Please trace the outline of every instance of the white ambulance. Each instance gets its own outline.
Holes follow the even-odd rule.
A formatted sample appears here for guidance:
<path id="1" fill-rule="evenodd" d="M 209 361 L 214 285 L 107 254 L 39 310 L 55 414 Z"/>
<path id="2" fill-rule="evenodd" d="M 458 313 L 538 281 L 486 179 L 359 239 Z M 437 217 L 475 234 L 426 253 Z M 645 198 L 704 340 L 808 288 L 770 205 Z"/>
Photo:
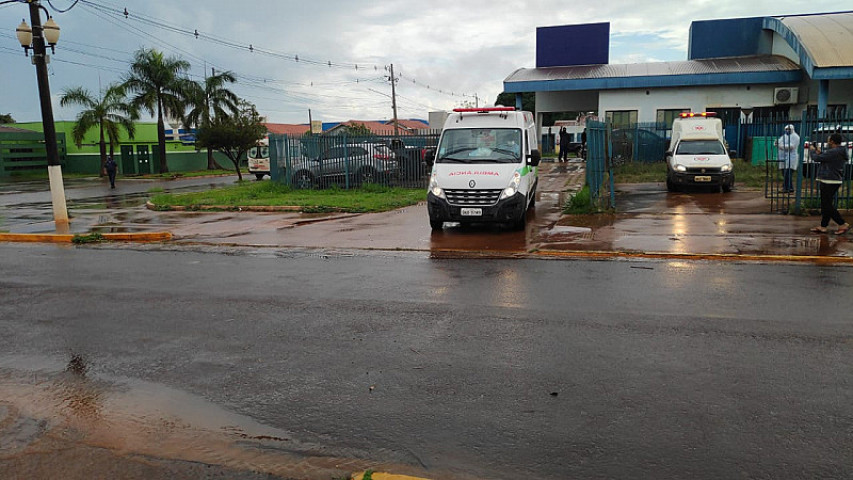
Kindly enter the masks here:
<path id="1" fill-rule="evenodd" d="M 446 119 L 437 148 L 434 152 L 428 152 L 426 159 L 432 166 L 427 198 L 430 225 L 433 230 L 441 230 L 445 221 L 467 223 L 495 222 L 507 224 L 520 231 L 525 228 L 527 210 L 534 206 L 538 180 L 537 176 L 541 155 L 538 147 L 537 132 L 532 112 L 516 111 L 513 107 L 455 109 Z"/>
<path id="2" fill-rule="evenodd" d="M 668 191 L 675 191 L 684 186 L 709 186 L 719 188 L 728 193 L 734 187 L 735 177 L 723 134 L 722 120 L 715 117 L 714 112 L 707 113 L 684 113 L 673 121 L 671 145 L 666 153 L 667 163 L 667 172 L 666 183 Z"/>
<path id="3" fill-rule="evenodd" d="M 256 146 L 250 149 L 247 153 L 247 160 L 248 164 L 247 169 L 250 174 L 254 174 L 259 181 L 266 175 L 270 175 L 269 137 L 265 136 L 263 139 L 259 140 Z"/>

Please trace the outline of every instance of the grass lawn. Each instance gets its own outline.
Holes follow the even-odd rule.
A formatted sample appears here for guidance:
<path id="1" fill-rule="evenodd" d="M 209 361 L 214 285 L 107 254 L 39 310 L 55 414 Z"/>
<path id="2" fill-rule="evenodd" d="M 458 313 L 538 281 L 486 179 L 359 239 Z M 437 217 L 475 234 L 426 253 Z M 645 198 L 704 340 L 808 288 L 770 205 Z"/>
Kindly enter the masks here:
<path id="1" fill-rule="evenodd" d="M 386 211 L 411 205 L 425 200 L 426 194 L 425 189 L 407 189 L 368 185 L 358 189 L 344 190 L 335 188 L 323 190 L 299 190 L 274 182 L 252 182 L 244 181 L 242 184 L 200 192 L 177 194 L 160 194 L 152 196 L 151 201 L 157 208 L 167 209 L 172 206 L 182 206 L 191 208 L 195 206 L 221 206 L 225 208 L 243 206 L 303 206 L 303 212 L 340 211 L 357 213 Z"/>
<path id="2" fill-rule="evenodd" d="M 617 166 L 614 170 L 614 179 L 616 183 L 631 183 L 666 182 L 666 163 L 662 162 L 654 163 L 628 163 Z M 764 188 L 766 171 L 764 165 L 754 165 L 741 159 L 733 159 L 736 186 L 755 188 Z"/>

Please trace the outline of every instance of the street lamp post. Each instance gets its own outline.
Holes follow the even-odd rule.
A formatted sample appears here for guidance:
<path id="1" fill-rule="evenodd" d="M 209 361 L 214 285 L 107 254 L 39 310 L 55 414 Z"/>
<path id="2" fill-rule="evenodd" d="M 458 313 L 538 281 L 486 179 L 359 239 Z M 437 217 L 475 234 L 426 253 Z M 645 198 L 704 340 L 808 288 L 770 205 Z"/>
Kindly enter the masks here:
<path id="1" fill-rule="evenodd" d="M 32 26 L 31 30 L 24 20 L 16 30 L 16 36 L 27 54 L 29 49 L 33 50 L 32 61 L 36 68 L 37 79 L 42 117 L 44 135 L 54 219 L 57 229 L 67 230 L 69 222 L 58 150 L 50 92 L 47 65 L 49 61 L 49 57 L 46 52 L 46 41 L 50 46 L 52 51 L 59 38 L 59 27 L 49 14 L 47 23 L 41 24 L 40 10 L 48 11 L 42 7 L 39 0 L 27 0 Z"/>

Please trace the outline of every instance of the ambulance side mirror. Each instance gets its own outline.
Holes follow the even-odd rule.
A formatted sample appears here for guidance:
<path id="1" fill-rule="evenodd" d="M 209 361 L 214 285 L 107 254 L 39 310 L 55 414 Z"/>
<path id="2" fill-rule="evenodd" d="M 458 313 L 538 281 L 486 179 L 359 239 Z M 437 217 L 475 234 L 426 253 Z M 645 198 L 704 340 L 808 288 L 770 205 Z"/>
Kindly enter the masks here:
<path id="1" fill-rule="evenodd" d="M 729 156 L 731 159 L 735 159 L 737 156 L 737 151 L 735 150 L 729 150 Z"/>
<path id="2" fill-rule="evenodd" d="M 528 164 L 535 167 L 539 165 L 541 160 L 541 154 L 539 150 L 534 148 L 528 156 Z"/>

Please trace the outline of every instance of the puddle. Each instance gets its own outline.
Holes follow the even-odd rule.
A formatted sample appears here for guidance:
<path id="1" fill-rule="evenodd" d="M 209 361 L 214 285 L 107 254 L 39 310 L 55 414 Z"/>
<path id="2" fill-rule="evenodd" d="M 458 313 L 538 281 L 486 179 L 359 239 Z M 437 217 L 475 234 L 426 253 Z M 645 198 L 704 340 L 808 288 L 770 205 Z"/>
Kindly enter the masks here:
<path id="1" fill-rule="evenodd" d="M 48 460 L 55 453 L 73 450 L 87 461 L 85 478 L 110 478 L 122 462 L 134 462 L 140 457 L 173 465 L 215 466 L 243 473 L 239 476 L 226 474 L 222 478 L 255 478 L 254 474 L 311 479 L 343 478 L 345 474 L 374 467 L 377 463 L 353 457 L 352 451 L 336 455 L 329 447 L 300 441 L 290 432 L 261 424 L 246 416 L 231 412 L 198 396 L 151 382 L 93 374 L 84 357 L 73 355 L 66 362 L 30 357 L 0 357 L 0 470 L 11 466 L 14 475 L 23 478 L 67 478 L 66 463 Z M 121 478 L 153 478 L 142 474 L 126 475 Z M 40 472 L 36 476 L 21 472 Z"/>

